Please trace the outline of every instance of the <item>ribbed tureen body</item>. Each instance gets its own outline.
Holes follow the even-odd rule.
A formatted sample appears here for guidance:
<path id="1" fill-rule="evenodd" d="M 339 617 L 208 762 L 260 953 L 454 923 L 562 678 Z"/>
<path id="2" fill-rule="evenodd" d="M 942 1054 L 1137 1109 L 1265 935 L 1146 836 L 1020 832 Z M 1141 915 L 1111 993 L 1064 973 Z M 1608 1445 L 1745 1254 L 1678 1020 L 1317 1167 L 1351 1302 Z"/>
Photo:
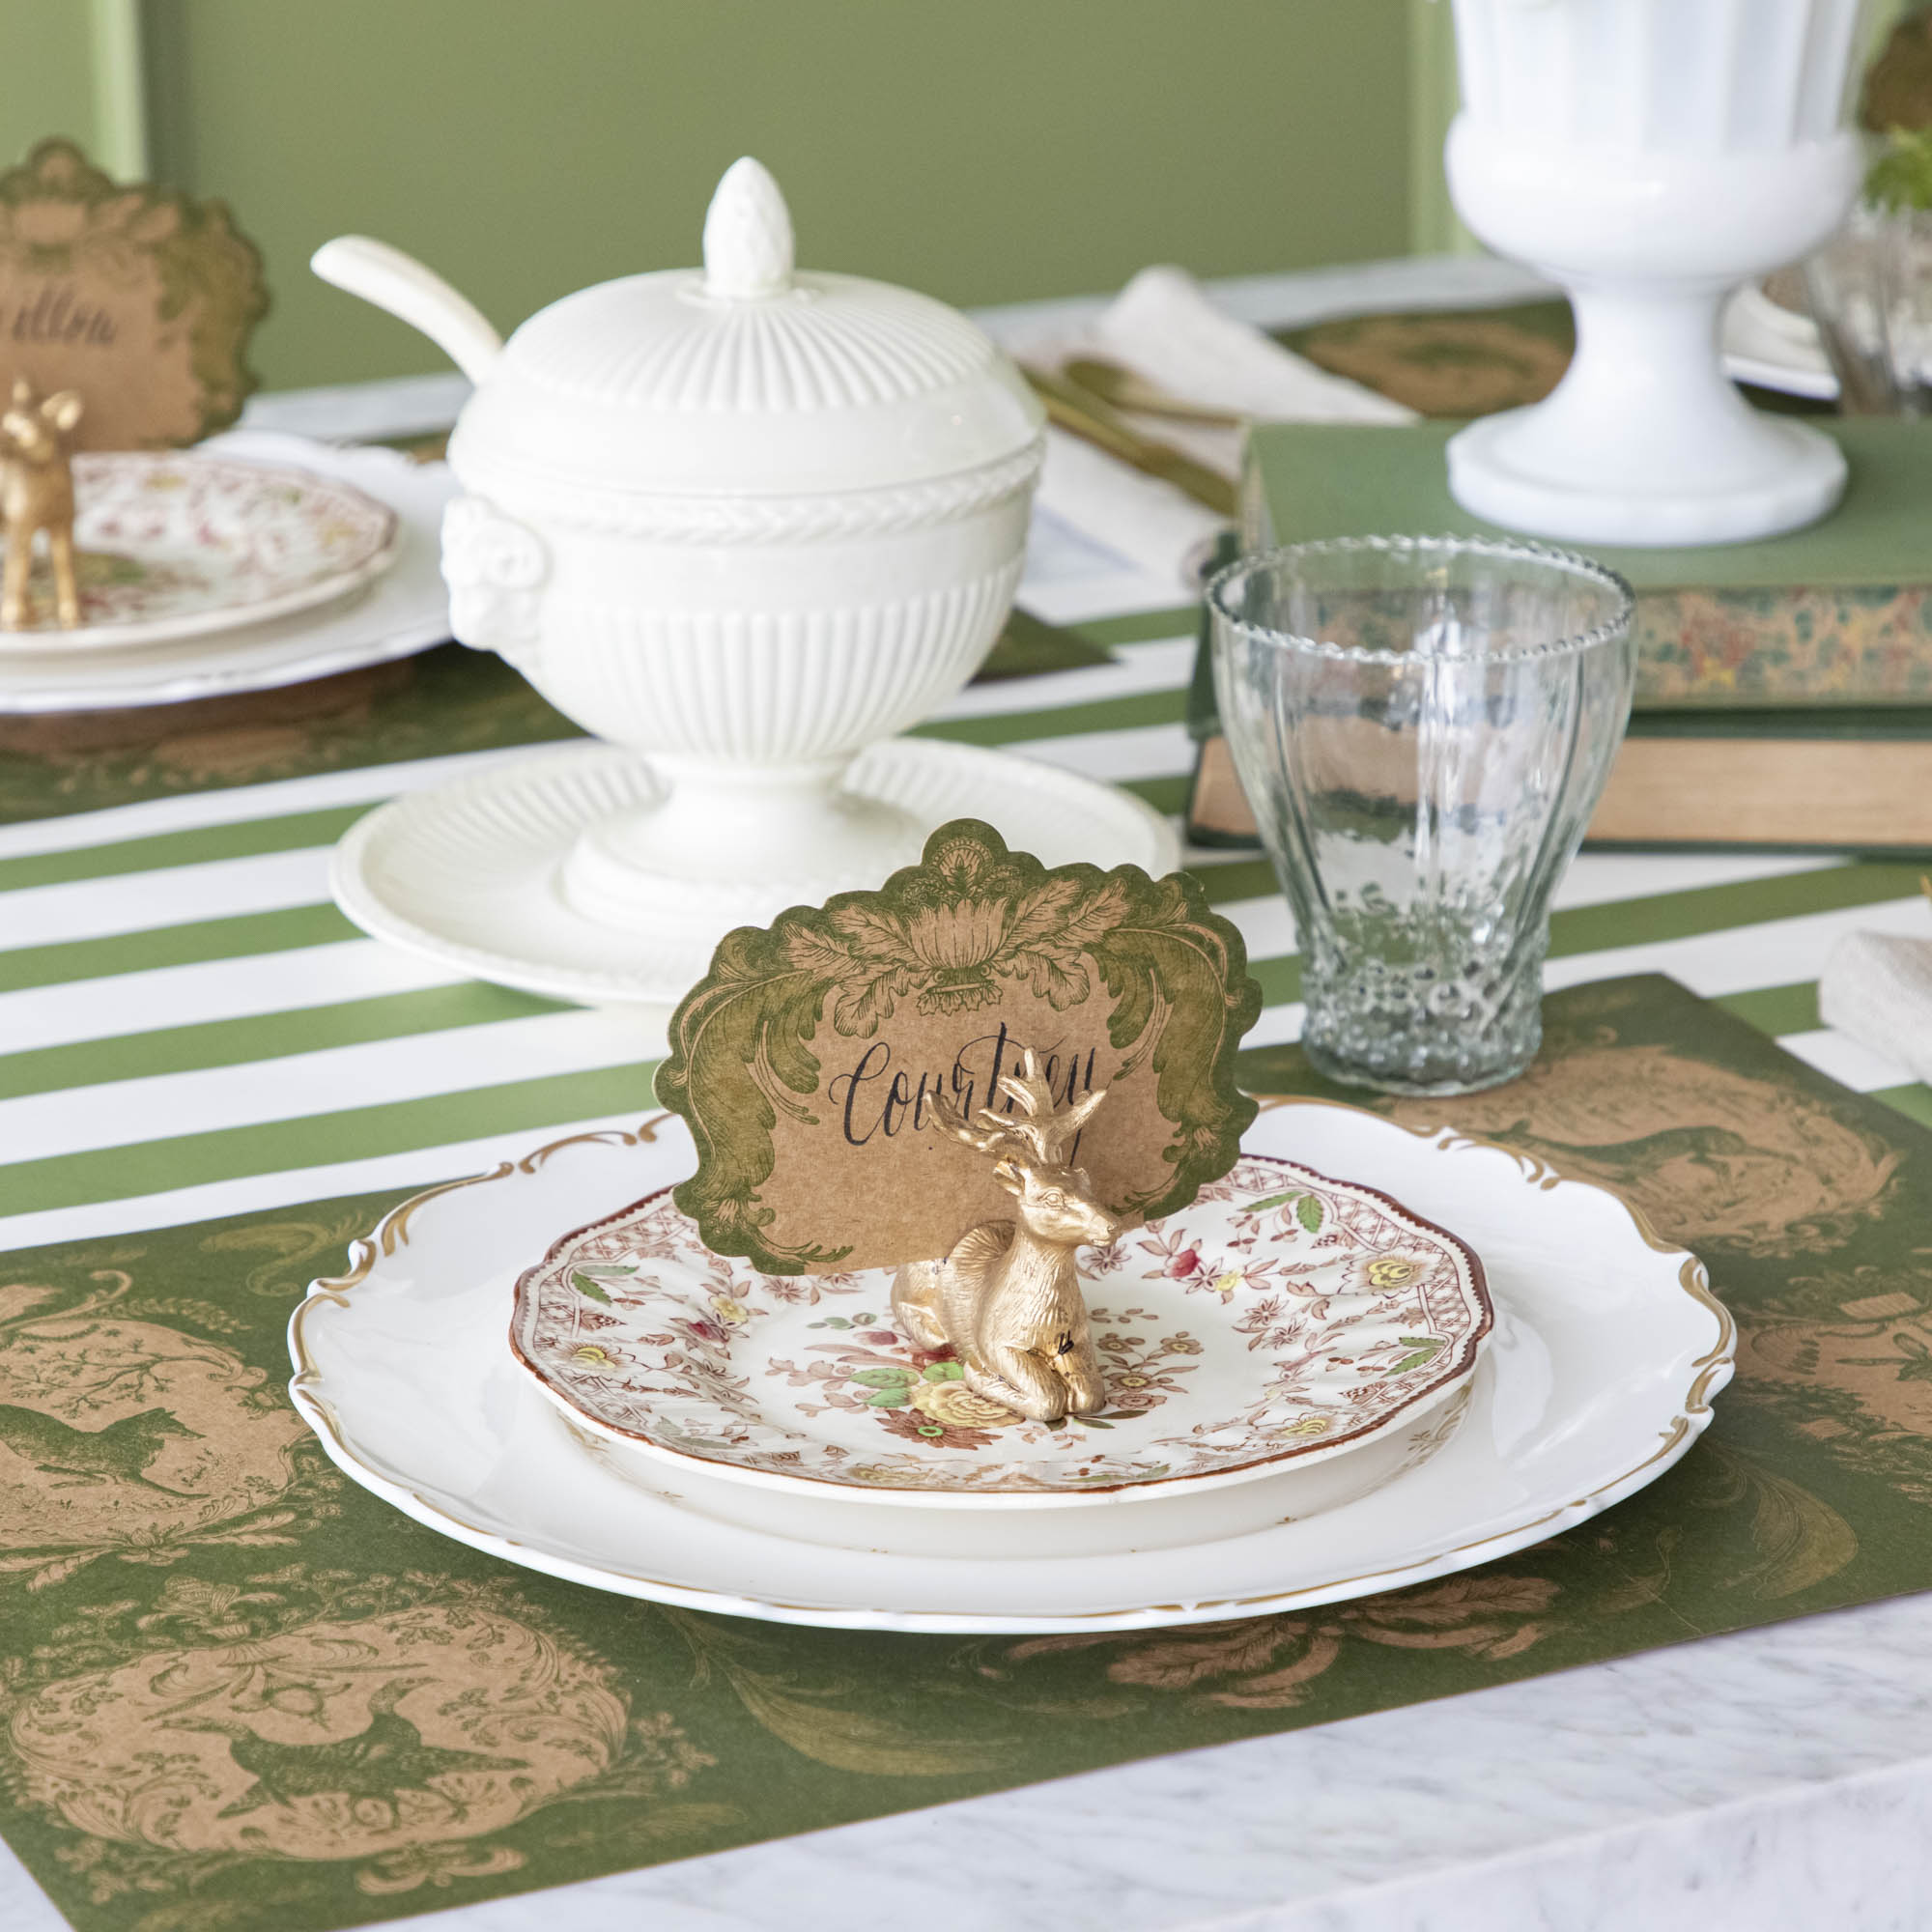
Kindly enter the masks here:
<path id="1" fill-rule="evenodd" d="M 1043 453 L 1039 411 L 1018 373 L 983 332 L 957 312 L 916 293 L 858 277 L 795 271 L 785 207 L 764 169 L 743 160 L 724 177 L 705 228 L 705 268 L 637 275 L 568 296 L 520 327 L 463 412 L 449 455 L 466 492 L 445 524 L 444 557 L 457 637 L 506 655 L 554 705 L 594 733 L 669 760 L 776 767 L 837 761 L 923 717 L 970 678 L 1002 626 L 1021 568 L 1030 497 Z"/>

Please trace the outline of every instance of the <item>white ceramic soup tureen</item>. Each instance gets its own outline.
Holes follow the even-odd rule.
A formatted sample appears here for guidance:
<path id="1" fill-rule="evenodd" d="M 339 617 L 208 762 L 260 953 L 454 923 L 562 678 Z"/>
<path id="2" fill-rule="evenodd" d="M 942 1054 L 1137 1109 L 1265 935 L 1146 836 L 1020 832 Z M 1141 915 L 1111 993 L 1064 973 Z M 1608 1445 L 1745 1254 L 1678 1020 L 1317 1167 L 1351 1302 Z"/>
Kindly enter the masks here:
<path id="1" fill-rule="evenodd" d="M 476 384 L 452 436 L 448 459 L 465 491 L 445 518 L 443 561 L 456 637 L 507 657 L 552 703 L 588 730 L 647 756 L 656 795 L 580 831 L 556 883 L 569 911 L 608 925 L 687 940 L 688 979 L 697 978 L 723 931 L 845 888 L 874 884 L 917 856 L 926 826 L 916 811 L 840 786 L 855 753 L 923 717 L 968 682 L 1001 629 L 1021 569 L 1031 494 L 1043 456 L 1041 412 L 1016 370 L 979 327 L 937 300 L 866 278 L 795 270 L 790 218 L 768 171 L 745 157 L 723 177 L 704 226 L 704 268 L 639 274 L 582 290 L 539 312 L 503 343 L 474 307 L 407 255 L 360 237 L 333 240 L 315 255 L 316 272 L 422 328 Z"/>

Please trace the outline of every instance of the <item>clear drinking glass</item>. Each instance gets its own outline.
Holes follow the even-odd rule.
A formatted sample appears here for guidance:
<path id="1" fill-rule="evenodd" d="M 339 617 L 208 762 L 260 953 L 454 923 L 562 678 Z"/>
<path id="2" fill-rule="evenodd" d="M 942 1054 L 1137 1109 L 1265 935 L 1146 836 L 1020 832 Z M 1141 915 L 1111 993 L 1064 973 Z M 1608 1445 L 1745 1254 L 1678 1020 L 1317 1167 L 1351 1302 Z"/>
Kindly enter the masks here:
<path id="1" fill-rule="evenodd" d="M 1306 1012 L 1302 1043 L 1316 1066 L 1334 1079 L 1408 1094 L 1446 1094 L 1492 1086 L 1522 1072 L 1541 1043 L 1540 996 L 1551 892 L 1581 839 L 1628 719 L 1635 673 L 1633 592 L 1619 576 L 1586 558 L 1534 544 L 1480 538 L 1367 538 L 1310 543 L 1246 556 L 1217 574 L 1208 586 L 1217 696 L 1226 739 L 1296 923 Z"/>
<path id="2" fill-rule="evenodd" d="M 1840 384 L 1840 409 L 1849 414 L 1889 414 L 1921 417 L 1932 412 L 1932 212 L 1914 209 L 1885 209 L 1866 203 L 1855 210 L 1840 231 L 1803 265 L 1805 290 L 1820 339 Z"/>

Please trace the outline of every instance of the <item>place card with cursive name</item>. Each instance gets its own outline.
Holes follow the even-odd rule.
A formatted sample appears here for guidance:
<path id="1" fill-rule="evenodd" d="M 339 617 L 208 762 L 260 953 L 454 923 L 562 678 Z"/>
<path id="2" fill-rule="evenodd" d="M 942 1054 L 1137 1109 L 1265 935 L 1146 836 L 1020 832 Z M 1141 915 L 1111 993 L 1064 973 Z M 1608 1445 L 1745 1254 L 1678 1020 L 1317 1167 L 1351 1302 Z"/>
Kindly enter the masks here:
<path id="1" fill-rule="evenodd" d="M 768 928 L 739 928 L 719 944 L 710 972 L 678 1006 L 656 1092 L 692 1127 L 699 1165 L 674 1197 L 715 1253 L 747 1257 L 764 1273 L 821 1272 L 941 1256 L 973 1225 L 1012 1213 L 985 1160 L 941 1128 L 933 1101 L 1012 1112 L 1000 1081 L 1031 1047 L 1054 1091 L 1069 1099 L 1104 1088 L 1110 1098 L 1083 1130 L 1074 1155 L 1110 1209 L 1151 1217 L 1176 1210 L 1232 1167 L 1255 1107 L 1234 1085 L 1234 1052 L 1262 1007 L 1238 930 L 1211 910 L 1194 878 L 1076 864 L 1049 869 L 977 820 L 957 820 L 931 834 L 920 864 L 897 872 L 881 888 L 786 911 Z"/>
<path id="2" fill-rule="evenodd" d="M 40 142 L 24 163 L 0 173 L 0 396 L 25 376 L 43 395 L 76 388 L 86 400 L 74 442 L 88 449 L 165 448 L 188 444 L 234 422 L 256 381 L 243 360 L 248 338 L 269 305 L 259 252 L 235 228 L 226 207 L 151 185 L 118 185 L 68 140 Z"/>

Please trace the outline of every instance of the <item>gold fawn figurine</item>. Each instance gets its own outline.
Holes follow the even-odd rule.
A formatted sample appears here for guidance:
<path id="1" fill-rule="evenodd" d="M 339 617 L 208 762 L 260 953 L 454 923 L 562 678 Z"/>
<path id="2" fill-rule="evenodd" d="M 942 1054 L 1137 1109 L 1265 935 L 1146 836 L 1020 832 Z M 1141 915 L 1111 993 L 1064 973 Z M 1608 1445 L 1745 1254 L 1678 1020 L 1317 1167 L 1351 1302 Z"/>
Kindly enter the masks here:
<path id="1" fill-rule="evenodd" d="M 61 390 L 42 400 L 26 377 L 14 384 L 12 404 L 0 417 L 0 517 L 4 517 L 7 536 L 4 574 L 0 579 L 0 628 L 19 631 L 31 623 L 29 586 L 37 530 L 46 530 L 55 586 L 56 616 L 62 628 L 74 628 L 80 619 L 72 533 L 75 510 L 69 438 L 82 412 L 83 399 L 75 390 Z"/>
<path id="2" fill-rule="evenodd" d="M 951 1345 L 972 1390 L 1038 1422 L 1099 1411 L 1107 1401 L 1073 1254 L 1081 1244 L 1109 1244 L 1128 1223 L 1098 1205 L 1087 1173 L 1066 1164 L 1075 1137 L 1105 1096 L 1104 1090 L 1064 1106 L 1057 1105 L 1031 1049 L 998 1087 L 1023 1113 L 1013 1118 L 981 1108 L 975 1122 L 944 1098 L 935 1107 L 944 1129 L 978 1151 L 997 1156 L 994 1177 L 1017 1199 L 1017 1221 L 988 1221 L 968 1231 L 945 1259 L 902 1264 L 893 1291 L 893 1312 L 908 1338 L 928 1350 Z"/>

